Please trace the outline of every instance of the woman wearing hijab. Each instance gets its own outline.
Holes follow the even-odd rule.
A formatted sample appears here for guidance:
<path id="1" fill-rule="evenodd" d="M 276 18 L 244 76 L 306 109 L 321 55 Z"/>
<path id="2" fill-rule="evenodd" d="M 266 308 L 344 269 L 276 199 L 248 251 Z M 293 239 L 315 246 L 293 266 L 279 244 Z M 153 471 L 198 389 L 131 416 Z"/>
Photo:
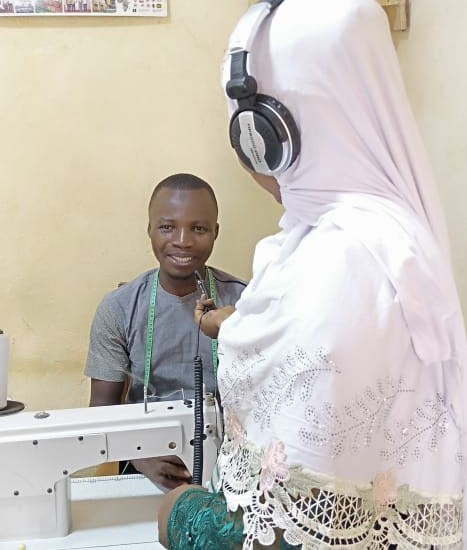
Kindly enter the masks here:
<path id="1" fill-rule="evenodd" d="M 463 320 L 451 270 L 446 233 L 435 187 L 403 85 L 385 14 L 374 0 L 284 0 L 263 23 L 252 44 L 249 74 L 255 75 L 259 92 L 271 94 L 288 107 L 298 126 L 302 150 L 293 164 L 276 178 L 265 178 L 285 207 L 280 233 L 260 241 L 255 252 L 252 281 L 219 332 L 219 387 L 225 414 L 225 438 L 218 461 L 220 480 L 217 494 L 186 486 L 171 495 L 159 521 L 163 540 L 167 521 L 168 549 L 226 549 L 279 548 L 371 550 L 462 550 L 463 436 L 463 375 L 467 354 Z M 220 310 L 203 315 L 201 327 L 212 335 L 226 314 Z"/>

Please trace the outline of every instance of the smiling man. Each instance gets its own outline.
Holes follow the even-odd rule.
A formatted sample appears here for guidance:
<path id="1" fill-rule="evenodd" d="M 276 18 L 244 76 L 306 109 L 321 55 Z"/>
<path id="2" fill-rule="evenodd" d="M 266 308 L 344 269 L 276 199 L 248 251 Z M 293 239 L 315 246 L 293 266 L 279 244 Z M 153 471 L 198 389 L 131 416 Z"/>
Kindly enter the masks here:
<path id="1" fill-rule="evenodd" d="M 208 183 L 192 174 L 175 174 L 161 181 L 153 191 L 148 208 L 149 221 L 147 230 L 159 268 L 148 271 L 106 295 L 98 306 L 91 329 L 90 344 L 85 374 L 91 378 L 91 406 L 120 404 L 124 400 L 129 403 L 143 402 L 146 355 L 150 356 L 149 382 L 148 386 L 149 398 L 155 400 L 174 400 L 193 396 L 193 359 L 197 351 L 198 329 L 193 320 L 196 299 L 200 297 L 194 274 L 195 269 L 201 274 L 217 306 L 236 304 L 245 284 L 231 275 L 206 265 L 218 234 L 218 208 L 214 191 Z M 132 461 L 134 467 L 161 487 L 169 489 L 189 480 L 190 476 L 182 462 L 175 456 Z M 215 374 L 216 348 L 210 339 L 201 333 L 199 337 L 199 354 L 203 359 L 204 380 L 207 391 L 216 392 Z"/>

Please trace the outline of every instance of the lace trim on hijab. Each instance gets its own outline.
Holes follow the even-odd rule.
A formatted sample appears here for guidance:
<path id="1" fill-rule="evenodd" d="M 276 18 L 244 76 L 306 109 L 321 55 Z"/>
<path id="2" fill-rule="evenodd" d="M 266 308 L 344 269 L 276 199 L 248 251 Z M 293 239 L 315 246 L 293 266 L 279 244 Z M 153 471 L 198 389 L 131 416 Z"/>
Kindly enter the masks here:
<path id="1" fill-rule="evenodd" d="M 301 545 L 302 550 L 364 550 L 386 550 L 392 545 L 397 545 L 397 550 L 462 550 L 462 496 L 440 496 L 432 497 L 411 491 L 407 485 L 397 486 L 394 472 L 390 470 L 380 472 L 370 484 L 357 484 L 312 473 L 300 467 L 287 467 L 284 444 L 280 441 L 272 441 L 266 449 L 260 449 L 247 439 L 239 423 L 231 418 L 227 427 L 227 434 L 219 459 L 222 489 L 231 511 L 243 510 L 245 540 L 243 550 L 252 550 L 256 542 L 269 547 L 275 542 L 277 529 L 284 531 L 284 541 L 294 546 Z"/>

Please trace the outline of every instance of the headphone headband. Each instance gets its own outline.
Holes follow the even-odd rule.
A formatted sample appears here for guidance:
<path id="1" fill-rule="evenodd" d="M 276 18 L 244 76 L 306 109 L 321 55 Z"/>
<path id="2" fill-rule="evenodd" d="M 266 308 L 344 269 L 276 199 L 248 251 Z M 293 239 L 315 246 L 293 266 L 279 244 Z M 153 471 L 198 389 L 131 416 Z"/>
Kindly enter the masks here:
<path id="1" fill-rule="evenodd" d="M 283 0 L 276 2 L 274 8 L 272 6 L 272 2 L 266 0 L 255 4 L 248 9 L 240 19 L 231 35 L 229 45 L 229 55 L 239 50 L 249 52 L 251 49 L 251 45 L 258 30 L 264 20 Z"/>
<path id="2" fill-rule="evenodd" d="M 257 94 L 257 83 L 255 78 L 248 73 L 248 56 L 257 33 L 265 19 L 281 4 L 283 0 L 264 0 L 252 5 L 241 18 L 231 35 L 228 52 L 230 61 L 229 79 L 225 88 L 227 96 L 237 102 L 238 107 L 231 120 L 230 127 L 230 141 L 243 163 L 256 172 L 269 175 L 278 175 L 288 168 L 294 161 L 300 149 L 299 134 L 292 116 L 283 104 L 271 97 L 263 94 Z"/>

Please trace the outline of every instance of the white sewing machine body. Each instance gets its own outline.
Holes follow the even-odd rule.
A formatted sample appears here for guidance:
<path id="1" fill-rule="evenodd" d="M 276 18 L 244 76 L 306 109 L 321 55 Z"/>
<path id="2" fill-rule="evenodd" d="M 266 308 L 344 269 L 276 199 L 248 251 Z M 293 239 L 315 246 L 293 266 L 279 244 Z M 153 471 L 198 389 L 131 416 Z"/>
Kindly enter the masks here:
<path id="1" fill-rule="evenodd" d="M 88 408 L 52 410 L 47 413 L 23 412 L 0 418 L 0 541 L 50 538 L 67 536 L 71 528 L 70 483 L 69 475 L 78 470 L 103 463 L 129 459 L 161 456 L 173 454 L 179 456 L 191 471 L 193 460 L 193 445 L 194 419 L 192 406 L 181 401 L 150 403 L 147 414 L 141 404 Z M 204 417 L 205 432 L 204 453 L 203 484 L 207 484 L 214 468 L 221 436 L 221 424 L 215 400 L 205 398 Z"/>

